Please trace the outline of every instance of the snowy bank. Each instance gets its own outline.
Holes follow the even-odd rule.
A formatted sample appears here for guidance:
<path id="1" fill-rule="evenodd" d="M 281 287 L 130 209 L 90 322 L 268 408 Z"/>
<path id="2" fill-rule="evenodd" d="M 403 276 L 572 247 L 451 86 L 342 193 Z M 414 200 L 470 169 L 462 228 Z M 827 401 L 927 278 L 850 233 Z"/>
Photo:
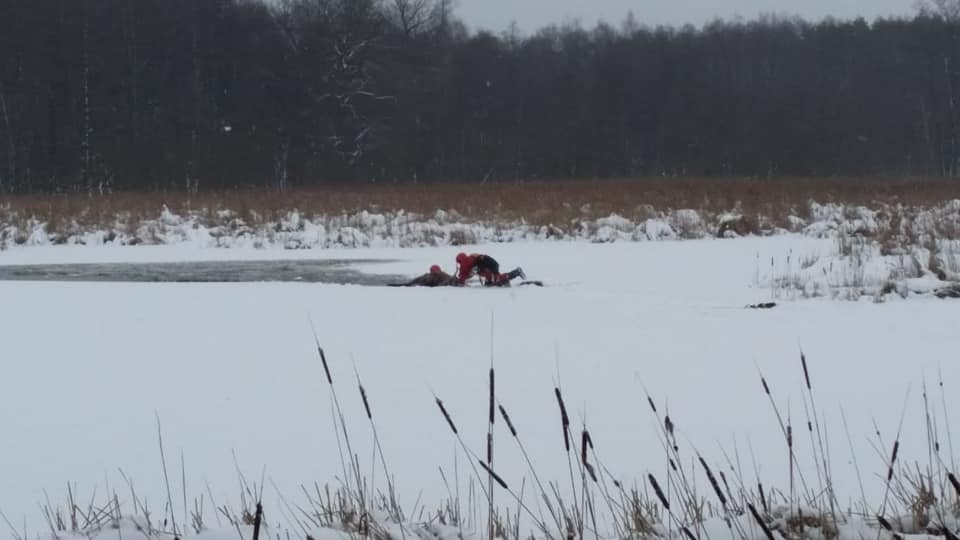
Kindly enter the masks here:
<path id="1" fill-rule="evenodd" d="M 960 198 L 934 208 L 925 208 L 885 205 L 877 208 L 810 202 L 802 215 L 774 216 L 746 215 L 736 210 L 721 213 L 692 209 L 648 209 L 631 216 L 615 214 L 599 217 L 584 216 L 565 223 L 530 223 L 524 220 L 468 219 L 452 210 L 441 210 L 425 215 L 398 210 L 374 212 L 364 211 L 331 215 L 307 215 L 295 208 L 282 213 L 278 219 L 266 219 L 252 211 L 199 209 L 178 214 L 163 206 L 152 216 L 134 216 L 120 212 L 110 224 L 85 223 L 82 216 L 60 216 L 55 224 L 39 215 L 20 215 L 14 207 L 0 205 L 0 249 L 22 246 L 55 245 L 153 245 L 186 244 L 198 247 L 227 248 L 236 247 L 310 249 L 377 247 L 414 247 L 555 240 L 605 243 L 767 235 L 794 232 L 816 237 L 851 235 L 920 239 L 927 235 L 937 238 L 960 238 Z"/>

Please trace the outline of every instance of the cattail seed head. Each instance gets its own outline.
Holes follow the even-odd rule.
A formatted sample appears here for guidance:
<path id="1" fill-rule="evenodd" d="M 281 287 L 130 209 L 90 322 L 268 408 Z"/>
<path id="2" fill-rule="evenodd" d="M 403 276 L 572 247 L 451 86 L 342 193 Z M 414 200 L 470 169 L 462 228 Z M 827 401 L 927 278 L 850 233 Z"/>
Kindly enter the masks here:
<path id="1" fill-rule="evenodd" d="M 730 490 L 729 484 L 725 475 L 723 471 L 721 469 L 718 473 L 720 477 L 725 489 L 729 492 Z"/>
<path id="2" fill-rule="evenodd" d="M 727 506 L 727 500 L 710 468 L 702 457 L 698 456 L 699 461 L 704 469 L 708 477 L 708 479 L 723 507 Z"/>
<path id="3" fill-rule="evenodd" d="M 513 437 L 517 437 L 517 431 L 514 426 L 508 414 L 504 407 L 500 404 L 499 409 L 501 414 L 511 433 Z"/>
<path id="4" fill-rule="evenodd" d="M 960 496 L 960 482 L 952 472 L 947 475 L 949 481 L 953 487 L 959 498 Z"/>
<path id="5" fill-rule="evenodd" d="M 570 450 L 570 444 L 568 428 L 569 428 L 569 420 L 559 387 L 555 387 L 555 393 L 558 403 L 560 409 L 565 449 L 568 453 Z"/>
<path id="6" fill-rule="evenodd" d="M 765 522 L 752 504 L 753 503 L 748 503 L 747 506 L 755 520 L 761 528 L 765 535 L 768 540 L 776 540 L 772 532 L 766 522 Z"/>
<path id="7" fill-rule="evenodd" d="M 581 460 L 585 465 L 588 461 L 587 457 L 588 443 L 588 432 L 585 430 L 582 431 L 581 446 Z"/>
<path id="8" fill-rule="evenodd" d="M 891 458 L 891 462 L 888 471 L 887 480 L 888 484 L 893 478 L 895 464 L 898 456 L 899 444 L 899 440 L 895 440 L 894 444 Z"/>
<path id="9" fill-rule="evenodd" d="M 509 489 L 507 485 L 503 479 L 498 475 L 485 463 L 482 460 L 478 460 L 482 468 L 505 490 Z"/>
<path id="10" fill-rule="evenodd" d="M 806 386 L 808 390 L 811 390 L 811 384 L 807 364 L 805 356 L 801 351 L 801 360 Z"/>
<path id="11" fill-rule="evenodd" d="M 670 511 L 670 505 L 661 488 L 655 477 L 651 474 L 648 474 L 648 479 L 662 505 L 663 505 L 666 510 Z"/>
<path id="12" fill-rule="evenodd" d="M 557 399 L 561 414 L 561 418 L 563 425 L 565 428 L 569 426 L 569 419 L 562 396 L 560 389 L 557 387 L 555 387 L 555 394 Z"/>
<path id="13" fill-rule="evenodd" d="M 317 347 L 322 363 L 328 383 L 328 384 L 332 386 L 332 379 L 331 375 L 325 355 L 323 348 L 317 345 Z"/>
<path id="14" fill-rule="evenodd" d="M 489 422 L 492 426 L 495 422 L 495 378 L 494 369 L 491 367 L 489 371 Z"/>
<path id="15" fill-rule="evenodd" d="M 598 482 L 598 479 L 596 475 L 595 469 L 592 464 L 585 462 L 584 461 L 584 466 L 593 482 L 596 483 Z"/>
<path id="16" fill-rule="evenodd" d="M 458 431 L 451 417 L 447 411 L 442 401 L 438 398 L 436 398 L 436 402 L 442 413 L 447 422 L 454 434 L 458 434 Z"/>
<path id="17" fill-rule="evenodd" d="M 364 406 L 368 419 L 372 420 L 372 415 L 367 396 L 363 384 L 358 384 L 360 392 Z"/>

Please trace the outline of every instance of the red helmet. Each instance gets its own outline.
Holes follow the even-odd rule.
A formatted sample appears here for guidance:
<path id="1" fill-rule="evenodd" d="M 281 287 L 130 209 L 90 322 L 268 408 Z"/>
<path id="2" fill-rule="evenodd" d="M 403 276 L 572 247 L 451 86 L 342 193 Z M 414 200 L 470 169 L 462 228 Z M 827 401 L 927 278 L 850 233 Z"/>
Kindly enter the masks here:
<path id="1" fill-rule="evenodd" d="M 467 258 L 468 257 L 466 253 L 460 252 L 456 257 L 456 262 L 459 264 L 463 264 L 464 262 Z"/>
<path id="2" fill-rule="evenodd" d="M 441 267 L 435 264 L 430 267 L 430 273 L 434 274 L 437 273 L 441 273 Z"/>

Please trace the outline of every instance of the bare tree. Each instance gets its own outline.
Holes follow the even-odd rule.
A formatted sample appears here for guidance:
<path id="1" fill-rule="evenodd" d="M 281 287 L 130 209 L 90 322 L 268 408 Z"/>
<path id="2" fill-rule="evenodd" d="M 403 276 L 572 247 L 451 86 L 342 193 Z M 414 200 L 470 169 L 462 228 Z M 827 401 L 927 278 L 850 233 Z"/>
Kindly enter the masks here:
<path id="1" fill-rule="evenodd" d="M 4 92 L 0 86 L 0 115 L 4 122 L 5 132 L 8 144 L 7 167 L 7 181 L 12 184 L 16 179 L 16 150 L 14 142 L 14 135 L 12 130 Z M 0 176 L 0 193 L 5 192 L 5 187 L 2 176 Z"/>
<path id="2" fill-rule="evenodd" d="M 82 164 L 81 169 L 81 178 L 83 186 L 89 196 L 94 193 L 94 174 L 92 168 L 92 161 L 91 140 L 93 132 L 91 121 L 90 90 L 90 64 L 89 13 L 88 4 L 84 2 L 81 9 L 83 13 L 82 24 L 82 86 L 81 90 L 83 123 L 82 135 L 80 143 Z"/>
<path id="3" fill-rule="evenodd" d="M 938 17 L 949 22 L 955 22 L 960 21 L 960 0 L 917 0 L 915 7 L 921 14 Z"/>
<path id="4" fill-rule="evenodd" d="M 957 103 L 958 97 L 956 93 L 957 89 L 955 68 L 951 66 L 951 59 L 956 58 L 945 49 L 942 53 L 943 77 L 947 99 L 948 114 L 946 119 L 948 139 L 945 145 L 945 151 L 946 155 L 941 166 L 941 174 L 948 176 L 960 176 L 960 111 Z M 915 7 L 922 15 L 939 19 L 950 25 L 950 33 L 953 49 L 960 41 L 960 34 L 957 27 L 960 22 L 960 0 L 917 0 Z"/>
<path id="5" fill-rule="evenodd" d="M 430 31 L 437 22 L 438 13 L 431 0 L 390 0 L 388 7 L 388 15 L 392 22 L 409 38 L 420 33 Z"/>

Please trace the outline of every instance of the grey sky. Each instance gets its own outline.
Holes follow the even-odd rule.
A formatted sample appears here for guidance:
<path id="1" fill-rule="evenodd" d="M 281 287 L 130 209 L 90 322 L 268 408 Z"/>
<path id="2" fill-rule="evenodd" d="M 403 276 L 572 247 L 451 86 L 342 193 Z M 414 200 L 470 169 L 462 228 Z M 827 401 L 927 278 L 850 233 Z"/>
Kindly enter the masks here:
<path id="1" fill-rule="evenodd" d="M 846 19 L 862 16 L 869 21 L 879 16 L 908 15 L 914 13 L 914 0 L 457 0 L 457 15 L 472 29 L 484 28 L 500 33 L 514 20 L 525 35 L 551 23 L 561 23 L 578 19 L 585 28 L 593 27 L 600 19 L 617 26 L 631 9 L 640 24 L 666 24 L 679 25 L 690 23 L 699 26 L 705 22 L 718 17 L 731 20 L 739 16 L 749 20 L 765 13 L 796 15 L 815 21 L 827 16 Z"/>

